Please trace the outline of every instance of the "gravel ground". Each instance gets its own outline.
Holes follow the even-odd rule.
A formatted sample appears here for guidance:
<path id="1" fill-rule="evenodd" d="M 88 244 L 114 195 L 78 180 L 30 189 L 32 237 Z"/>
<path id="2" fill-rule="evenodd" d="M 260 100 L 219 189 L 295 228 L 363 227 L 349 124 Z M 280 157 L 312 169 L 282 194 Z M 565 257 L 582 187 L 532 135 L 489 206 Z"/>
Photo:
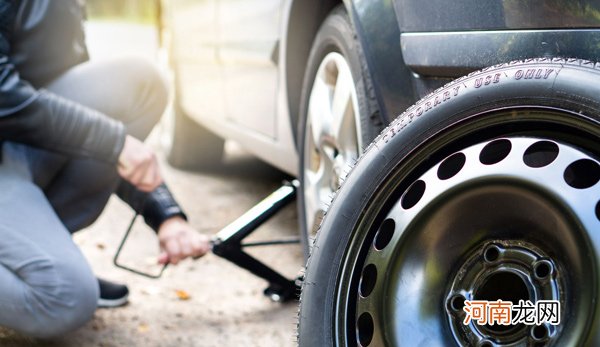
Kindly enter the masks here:
<path id="1" fill-rule="evenodd" d="M 93 320 L 76 332 L 51 340 L 33 340 L 9 330 L 0 328 L 0 346 L 54 346 L 58 347 L 95 346 L 294 346 L 297 304 L 293 302 L 287 304 L 273 303 L 262 295 L 266 282 L 211 254 L 196 261 L 187 261 L 167 269 L 162 278 L 157 280 L 147 279 L 116 268 L 112 264 L 112 257 L 134 212 L 116 198 L 111 200 L 103 214 L 94 226 L 75 235 L 75 241 L 83 250 L 96 274 L 103 278 L 127 283 L 131 289 L 130 302 L 126 307 L 114 309 L 98 309 Z M 179 171 L 164 165 L 164 174 L 174 193 L 189 215 L 192 224 L 204 233 L 213 234 L 235 219 L 278 186 L 286 176 L 230 144 L 224 165 L 212 172 L 194 173 Z M 141 226 L 136 228 L 124 251 L 124 260 L 138 267 L 156 271 L 155 258 L 158 253 L 156 237 L 152 232 Z M 302 267 L 303 259 L 300 245 L 255 248 L 252 253 L 291 278 L 296 276 Z M 257 231 L 252 240 L 264 240 L 297 236 L 296 205 L 290 205 Z M 110 36 L 119 35 L 113 24 L 102 24 L 93 28 L 95 36 L 105 30 Z M 149 141 L 158 149 L 160 132 L 156 130 Z M 147 37 L 148 30 L 139 30 L 143 42 L 152 43 Z M 152 52 L 152 47 L 145 46 L 143 52 Z"/>

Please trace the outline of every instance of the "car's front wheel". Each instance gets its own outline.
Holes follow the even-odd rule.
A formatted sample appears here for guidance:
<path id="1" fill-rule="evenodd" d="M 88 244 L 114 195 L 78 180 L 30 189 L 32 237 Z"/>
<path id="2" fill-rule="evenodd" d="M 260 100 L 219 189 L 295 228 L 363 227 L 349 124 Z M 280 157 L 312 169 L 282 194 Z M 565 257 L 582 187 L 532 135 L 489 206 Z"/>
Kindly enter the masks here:
<path id="1" fill-rule="evenodd" d="M 600 85 L 600 73 L 593 63 L 578 60 L 540 59 L 497 66 L 464 77 L 424 98 L 389 125 L 371 145 L 339 190 L 321 227 L 307 267 L 301 300 L 299 335 L 300 346 L 597 346 L 600 342 L 600 285 Z M 513 303 L 510 311 L 494 311 L 500 300 Z M 473 308 L 472 301 L 487 302 L 478 313 Z M 532 315 L 529 320 L 516 321 L 516 314 Z"/>
<path id="2" fill-rule="evenodd" d="M 308 254 L 314 235 L 332 195 L 339 187 L 349 169 L 357 159 L 364 148 L 376 135 L 381 129 L 381 122 L 379 118 L 369 75 L 353 27 L 343 6 L 338 6 L 329 15 L 322 25 L 314 41 L 307 66 L 302 94 L 301 119 L 299 123 L 300 155 L 300 175 L 301 191 L 299 203 L 300 222 L 306 254 Z"/>

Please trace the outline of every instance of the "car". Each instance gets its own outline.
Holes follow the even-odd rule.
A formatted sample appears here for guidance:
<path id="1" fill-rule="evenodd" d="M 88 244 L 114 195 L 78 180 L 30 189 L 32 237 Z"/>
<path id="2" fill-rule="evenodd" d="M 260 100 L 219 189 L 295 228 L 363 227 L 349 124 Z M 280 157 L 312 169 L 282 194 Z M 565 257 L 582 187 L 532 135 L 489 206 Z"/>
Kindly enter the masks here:
<path id="1" fill-rule="evenodd" d="M 234 140 L 257 157 L 300 179 L 299 208 L 300 231 L 308 259 L 299 312 L 298 342 L 302 346 L 563 346 L 600 345 L 599 320 L 600 233 L 600 63 L 600 2 L 591 0 L 502 1 L 332 0 L 182 0 L 163 3 L 166 34 L 176 85 L 176 106 L 168 160 L 178 167 L 209 168 L 220 161 L 224 139 Z M 536 313 L 536 319 L 518 317 L 526 311 Z"/>
<path id="2" fill-rule="evenodd" d="M 280 170 L 300 178 L 303 185 L 301 218 L 306 253 L 315 230 L 325 209 L 325 203 L 337 188 L 345 172 L 355 161 L 364 147 L 383 129 L 384 119 L 377 106 L 376 96 L 359 42 L 355 36 L 349 17 L 338 2 L 306 2 L 271 0 L 254 1 L 168 1 L 163 4 L 165 35 L 176 87 L 176 111 L 170 127 L 172 133 L 168 153 L 169 163 L 182 168 L 209 168 L 219 164 L 222 154 L 224 139 L 234 140 L 245 149 Z M 321 114 L 307 116 L 309 104 L 328 102 L 331 90 L 339 90 L 338 103 L 331 119 L 338 126 L 339 135 L 329 134 L 329 125 L 321 121 Z M 312 140 L 304 129 L 311 129 L 319 139 Z M 321 27 L 326 18 L 330 18 L 328 28 Z M 407 100 L 405 105 L 395 108 L 399 111 L 411 103 Z M 338 78 L 339 85 L 331 85 L 333 79 Z M 320 83 L 313 86 L 315 75 Z"/>

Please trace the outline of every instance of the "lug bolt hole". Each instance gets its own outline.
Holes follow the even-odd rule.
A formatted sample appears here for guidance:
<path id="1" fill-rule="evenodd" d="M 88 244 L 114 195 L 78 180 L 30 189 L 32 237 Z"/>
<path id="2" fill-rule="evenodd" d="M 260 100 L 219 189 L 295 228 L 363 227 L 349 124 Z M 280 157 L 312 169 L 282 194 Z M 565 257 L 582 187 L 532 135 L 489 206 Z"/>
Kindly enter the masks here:
<path id="1" fill-rule="evenodd" d="M 357 322 L 358 337 L 358 341 L 360 345 L 364 347 L 368 346 L 371 342 L 373 337 L 374 331 L 374 324 L 372 316 L 368 312 L 364 312 L 359 318 Z"/>
<path id="2" fill-rule="evenodd" d="M 483 340 L 479 343 L 478 347 L 493 347 L 494 345 L 491 341 L 487 340 Z"/>
<path id="3" fill-rule="evenodd" d="M 493 245 L 487 247 L 484 252 L 483 255 L 485 261 L 491 263 L 492 263 L 498 260 L 500 256 L 501 251 L 500 250 L 497 246 Z"/>
<path id="4" fill-rule="evenodd" d="M 549 337 L 550 333 L 547 326 L 545 325 L 537 325 L 532 328 L 530 333 L 533 340 L 537 342 L 540 342 L 545 340 Z"/>
<path id="5" fill-rule="evenodd" d="M 553 267 L 552 263 L 546 260 L 542 260 L 534 264 L 533 268 L 534 270 L 534 274 L 537 279 L 545 279 L 552 275 L 553 271 Z"/>
<path id="6" fill-rule="evenodd" d="M 461 312 L 463 309 L 465 305 L 466 298 L 462 295 L 460 294 L 456 294 L 451 297 L 448 302 L 448 308 L 456 313 Z"/>

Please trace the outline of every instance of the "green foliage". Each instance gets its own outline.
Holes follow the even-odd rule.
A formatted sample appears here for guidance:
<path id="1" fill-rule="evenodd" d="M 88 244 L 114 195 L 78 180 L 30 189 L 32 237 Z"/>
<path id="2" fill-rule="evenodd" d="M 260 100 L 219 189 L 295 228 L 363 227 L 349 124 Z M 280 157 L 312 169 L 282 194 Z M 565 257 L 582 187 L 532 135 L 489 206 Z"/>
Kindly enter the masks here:
<path id="1" fill-rule="evenodd" d="M 159 13 L 160 0 L 86 0 L 86 6 L 89 19 L 94 20 L 122 20 L 141 23 L 152 24 L 156 24 Z"/>

